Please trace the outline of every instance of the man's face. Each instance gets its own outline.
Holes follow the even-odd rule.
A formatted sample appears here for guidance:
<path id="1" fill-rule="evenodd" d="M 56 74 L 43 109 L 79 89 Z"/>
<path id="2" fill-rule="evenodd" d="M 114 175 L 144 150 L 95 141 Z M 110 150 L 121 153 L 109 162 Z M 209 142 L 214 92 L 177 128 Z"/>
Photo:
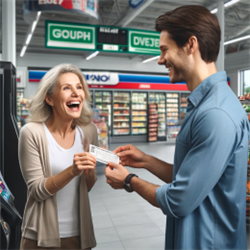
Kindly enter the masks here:
<path id="1" fill-rule="evenodd" d="M 165 67 L 169 69 L 170 82 L 174 83 L 179 82 L 186 81 L 188 74 L 189 70 L 187 69 L 189 68 L 188 61 L 188 57 L 185 52 L 183 48 L 179 48 L 175 42 L 175 41 L 171 39 L 168 32 L 164 30 L 164 31 L 161 32 L 160 37 L 160 45 L 161 55 L 158 61 L 159 66 L 160 65 L 165 65 Z"/>

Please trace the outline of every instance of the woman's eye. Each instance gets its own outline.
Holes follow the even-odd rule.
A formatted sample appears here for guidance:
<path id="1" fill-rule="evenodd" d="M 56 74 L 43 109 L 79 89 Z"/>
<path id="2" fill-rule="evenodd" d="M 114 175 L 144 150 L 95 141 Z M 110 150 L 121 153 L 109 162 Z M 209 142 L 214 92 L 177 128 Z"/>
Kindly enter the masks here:
<path id="1" fill-rule="evenodd" d="M 69 87 L 64 87 L 64 91 L 65 90 L 69 89 Z"/>
<path id="2" fill-rule="evenodd" d="M 82 89 L 82 86 L 78 86 L 78 89 Z"/>

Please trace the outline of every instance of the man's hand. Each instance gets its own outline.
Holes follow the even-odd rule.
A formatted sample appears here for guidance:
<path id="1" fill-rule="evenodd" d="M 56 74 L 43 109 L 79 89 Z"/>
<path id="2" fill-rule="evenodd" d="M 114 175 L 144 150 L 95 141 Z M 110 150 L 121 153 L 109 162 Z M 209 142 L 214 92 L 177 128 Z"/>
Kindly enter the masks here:
<path id="1" fill-rule="evenodd" d="M 105 170 L 105 174 L 107 178 L 107 182 L 112 188 L 117 189 L 121 189 L 123 188 L 123 184 L 125 180 L 125 179 L 129 173 L 127 169 L 123 166 L 119 164 L 119 165 L 112 162 L 109 162 Z"/>
<path id="2" fill-rule="evenodd" d="M 120 164 L 122 164 L 124 166 L 128 166 L 136 168 L 143 168 L 145 165 L 145 159 L 147 155 L 134 146 L 132 145 L 124 145 L 126 146 L 121 146 L 117 148 L 113 151 L 116 155 L 120 157 Z"/>

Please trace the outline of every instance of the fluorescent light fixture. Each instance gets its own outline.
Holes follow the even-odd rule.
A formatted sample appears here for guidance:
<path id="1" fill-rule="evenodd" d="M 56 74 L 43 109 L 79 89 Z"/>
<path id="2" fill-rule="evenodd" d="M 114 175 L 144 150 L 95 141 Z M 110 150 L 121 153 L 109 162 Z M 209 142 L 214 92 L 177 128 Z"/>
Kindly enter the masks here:
<path id="1" fill-rule="evenodd" d="M 236 42 L 248 39 L 250 39 L 250 35 L 248 35 L 246 36 L 234 39 L 224 42 L 224 45 L 226 45 Z"/>
<path id="2" fill-rule="evenodd" d="M 240 0 L 232 0 L 230 1 L 225 4 L 224 3 L 224 7 L 228 7 L 238 2 Z"/>
<path id="3" fill-rule="evenodd" d="M 225 9 L 226 8 L 238 2 L 239 1 L 241 0 L 232 0 L 230 1 L 225 4 L 224 5 Z M 218 8 L 216 8 L 211 11 L 209 11 L 213 14 L 215 14 L 218 10 Z"/>
<path id="4" fill-rule="evenodd" d="M 216 8 L 210 12 L 213 14 L 215 14 L 218 10 L 218 8 Z"/>
<path id="5" fill-rule="evenodd" d="M 143 61 L 142 62 L 142 63 L 146 63 L 154 60 L 156 60 L 161 56 L 158 56 L 154 57 L 147 59 Z"/>
<path id="6" fill-rule="evenodd" d="M 41 13 L 41 11 L 38 11 L 37 16 L 36 20 L 37 18 L 37 21 L 40 17 Z"/>
<path id="7" fill-rule="evenodd" d="M 32 33 L 33 33 L 36 27 L 37 21 L 34 21 L 32 25 L 31 32 Z"/>
<path id="8" fill-rule="evenodd" d="M 20 54 L 20 57 L 24 57 L 22 56 L 24 55 L 27 48 L 27 46 L 23 46 L 22 50 Z"/>
<path id="9" fill-rule="evenodd" d="M 89 60 L 94 57 L 98 55 L 97 54 L 100 52 L 98 51 L 95 52 L 89 55 L 86 59 L 87 60 Z"/>
<path id="10" fill-rule="evenodd" d="M 28 45 L 29 44 L 32 37 L 32 34 L 30 33 L 27 38 L 26 41 L 26 43 L 24 44 Z"/>

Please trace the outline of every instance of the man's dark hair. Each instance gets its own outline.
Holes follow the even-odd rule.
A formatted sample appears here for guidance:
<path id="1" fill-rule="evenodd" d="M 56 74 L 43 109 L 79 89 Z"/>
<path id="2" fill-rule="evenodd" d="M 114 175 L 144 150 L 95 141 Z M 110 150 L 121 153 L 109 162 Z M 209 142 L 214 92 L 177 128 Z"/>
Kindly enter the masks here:
<path id="1" fill-rule="evenodd" d="M 159 32 L 166 30 L 169 34 L 171 39 L 175 41 L 178 47 L 183 47 L 188 41 L 191 36 L 195 36 L 198 40 L 201 57 L 206 63 L 215 62 L 217 59 L 219 52 L 221 36 L 221 32 L 219 24 L 217 19 L 215 15 L 211 14 L 209 10 L 204 7 L 200 6 L 192 5 L 180 7 L 172 11 L 167 12 L 156 19 L 155 29 Z"/>

